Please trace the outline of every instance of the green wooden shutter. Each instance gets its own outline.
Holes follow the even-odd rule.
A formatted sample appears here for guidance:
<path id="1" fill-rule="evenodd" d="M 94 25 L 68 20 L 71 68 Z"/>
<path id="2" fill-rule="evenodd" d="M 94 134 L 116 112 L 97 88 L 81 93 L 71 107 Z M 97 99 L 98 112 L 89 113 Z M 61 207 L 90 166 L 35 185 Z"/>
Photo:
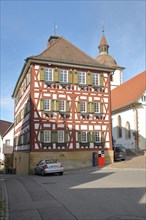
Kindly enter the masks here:
<path id="1" fill-rule="evenodd" d="M 91 85 L 92 83 L 92 76 L 91 72 L 87 72 L 87 80 L 86 81 L 88 85 Z"/>
<path id="2" fill-rule="evenodd" d="M 74 84 L 78 84 L 78 72 L 75 70 L 73 75 L 74 81 L 73 80 Z"/>
<path id="3" fill-rule="evenodd" d="M 59 102 L 60 101 L 56 100 L 56 111 L 59 111 Z"/>
<path id="4" fill-rule="evenodd" d="M 44 110 L 44 99 L 40 99 L 40 110 Z"/>
<path id="5" fill-rule="evenodd" d="M 103 103 L 100 103 L 100 113 L 103 113 Z"/>
<path id="6" fill-rule="evenodd" d="M 59 82 L 59 74 L 60 76 L 59 71 L 56 67 L 54 70 L 54 81 Z"/>
<path id="7" fill-rule="evenodd" d="M 92 102 L 88 102 L 88 111 L 89 113 L 93 113 L 94 111 L 94 103 Z"/>
<path id="8" fill-rule="evenodd" d="M 80 112 L 80 102 L 78 100 L 77 105 L 77 112 Z"/>
<path id="9" fill-rule="evenodd" d="M 68 82 L 71 83 L 72 83 L 72 80 L 73 72 L 74 71 L 70 70 L 68 72 Z"/>
<path id="10" fill-rule="evenodd" d="M 81 142 L 81 133 L 82 132 L 78 131 L 78 142 Z"/>
<path id="11" fill-rule="evenodd" d="M 104 131 L 103 133 L 102 131 L 101 136 L 101 142 L 104 143 L 105 141 Z"/>
<path id="12" fill-rule="evenodd" d="M 44 140 L 44 131 L 41 131 L 40 134 L 40 142 L 42 142 L 43 144 Z"/>
<path id="13" fill-rule="evenodd" d="M 51 111 L 54 111 L 54 106 L 55 100 L 51 100 Z"/>
<path id="14" fill-rule="evenodd" d="M 95 132 L 93 130 L 92 135 L 93 144 L 95 141 Z"/>
<path id="15" fill-rule="evenodd" d="M 92 131 L 88 132 L 88 142 L 91 142 L 89 143 L 93 142 L 92 139 L 92 132 L 90 132 Z"/>
<path id="16" fill-rule="evenodd" d="M 51 140 L 54 144 L 54 142 L 58 142 L 58 138 L 57 131 L 52 131 L 51 136 Z"/>
<path id="17" fill-rule="evenodd" d="M 68 131 L 65 131 L 65 142 L 68 142 Z"/>
<path id="18" fill-rule="evenodd" d="M 42 67 L 40 67 L 40 80 L 43 81 L 44 81 L 44 68 Z"/>
<path id="19" fill-rule="evenodd" d="M 104 79 L 103 74 L 100 74 L 100 85 L 103 86 Z"/>
<path id="20" fill-rule="evenodd" d="M 66 111 L 69 112 L 69 105 L 70 101 L 67 101 L 66 106 Z"/>

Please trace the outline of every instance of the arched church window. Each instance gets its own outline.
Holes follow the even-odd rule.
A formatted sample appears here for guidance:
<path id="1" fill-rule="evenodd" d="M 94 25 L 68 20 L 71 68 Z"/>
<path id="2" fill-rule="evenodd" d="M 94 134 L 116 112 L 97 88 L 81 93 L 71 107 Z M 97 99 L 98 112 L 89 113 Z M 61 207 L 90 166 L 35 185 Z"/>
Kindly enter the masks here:
<path id="1" fill-rule="evenodd" d="M 117 136 L 118 138 L 122 138 L 122 122 L 120 114 L 118 117 L 117 124 Z"/>
<path id="2" fill-rule="evenodd" d="M 125 130 L 125 137 L 126 139 L 130 139 L 131 137 L 130 124 L 127 120 Z"/>

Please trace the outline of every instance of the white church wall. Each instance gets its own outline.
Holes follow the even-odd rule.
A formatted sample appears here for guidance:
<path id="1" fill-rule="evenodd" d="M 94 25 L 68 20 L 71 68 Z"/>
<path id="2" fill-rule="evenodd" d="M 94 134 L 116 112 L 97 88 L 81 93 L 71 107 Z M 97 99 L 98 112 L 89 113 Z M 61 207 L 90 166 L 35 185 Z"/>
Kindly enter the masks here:
<path id="1" fill-rule="evenodd" d="M 135 147 L 135 142 L 133 133 L 135 130 L 134 118 L 134 114 L 132 109 L 129 110 L 126 110 L 126 111 L 115 114 L 112 117 L 112 131 L 113 139 L 116 144 L 121 144 L 126 147 L 124 148 L 130 149 L 134 149 Z M 122 133 L 122 137 L 120 138 L 118 138 L 117 134 L 119 133 L 117 132 L 118 126 L 118 118 L 119 114 L 121 117 Z M 126 136 L 126 123 L 129 122 L 130 126 L 130 138 L 127 139 Z"/>
<path id="2" fill-rule="evenodd" d="M 139 136 L 139 148 L 143 150 L 143 149 L 146 150 L 146 90 L 143 95 L 141 97 L 139 101 L 139 102 L 143 104 L 142 105 L 139 109 L 138 107 L 138 118 L 139 124 L 138 122 Z"/>

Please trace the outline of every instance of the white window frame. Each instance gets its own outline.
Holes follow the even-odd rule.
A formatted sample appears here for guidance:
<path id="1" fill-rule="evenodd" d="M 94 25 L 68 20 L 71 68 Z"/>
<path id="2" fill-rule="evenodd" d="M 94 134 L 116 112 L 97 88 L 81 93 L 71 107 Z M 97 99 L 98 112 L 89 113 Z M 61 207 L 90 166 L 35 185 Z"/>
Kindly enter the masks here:
<path id="1" fill-rule="evenodd" d="M 96 86 L 100 85 L 100 81 L 99 74 L 97 73 L 93 73 L 92 77 L 92 81 L 93 85 L 97 85 Z"/>
<path id="2" fill-rule="evenodd" d="M 66 100 L 60 100 L 59 103 L 59 111 L 66 111 Z"/>
<path id="3" fill-rule="evenodd" d="M 46 81 L 50 81 L 48 82 L 53 81 L 53 69 L 51 68 L 45 68 L 44 76 L 45 80 Z"/>
<path id="4" fill-rule="evenodd" d="M 51 109 L 51 100 L 49 99 L 44 99 L 44 111 L 50 111 Z"/>
<path id="5" fill-rule="evenodd" d="M 95 143 L 101 143 L 101 132 L 99 131 L 95 131 Z"/>
<path id="6" fill-rule="evenodd" d="M 78 75 L 78 80 L 79 84 L 86 84 L 86 72 L 79 72 Z"/>
<path id="7" fill-rule="evenodd" d="M 100 103 L 99 102 L 95 102 L 94 105 L 94 112 L 96 113 L 100 113 Z M 97 105 L 97 106 L 96 107 L 96 105 Z"/>
<path id="8" fill-rule="evenodd" d="M 67 83 L 68 81 L 68 70 L 60 70 L 60 82 L 63 83 Z"/>
<path id="9" fill-rule="evenodd" d="M 81 112 L 87 112 L 87 103 L 82 101 L 80 103 L 80 108 Z"/>
<path id="10" fill-rule="evenodd" d="M 87 135 L 87 131 L 82 131 L 81 134 L 81 141 L 82 143 L 86 143 L 88 139 Z"/>
<path id="11" fill-rule="evenodd" d="M 51 143 L 51 131 L 49 130 L 44 130 L 44 143 Z"/>
<path id="12" fill-rule="evenodd" d="M 64 143 L 64 131 L 63 130 L 59 130 L 58 133 L 58 143 Z"/>
<path id="13" fill-rule="evenodd" d="M 5 142 L 6 145 L 9 146 L 10 146 L 10 139 L 6 139 Z"/>

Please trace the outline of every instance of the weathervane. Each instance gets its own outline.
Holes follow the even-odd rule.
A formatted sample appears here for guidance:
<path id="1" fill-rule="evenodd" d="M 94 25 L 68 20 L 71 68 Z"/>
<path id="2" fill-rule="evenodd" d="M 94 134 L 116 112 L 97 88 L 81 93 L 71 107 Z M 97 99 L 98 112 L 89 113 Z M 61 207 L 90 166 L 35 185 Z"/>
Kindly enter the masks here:
<path id="1" fill-rule="evenodd" d="M 102 21 L 102 32 L 104 35 L 104 21 Z"/>

